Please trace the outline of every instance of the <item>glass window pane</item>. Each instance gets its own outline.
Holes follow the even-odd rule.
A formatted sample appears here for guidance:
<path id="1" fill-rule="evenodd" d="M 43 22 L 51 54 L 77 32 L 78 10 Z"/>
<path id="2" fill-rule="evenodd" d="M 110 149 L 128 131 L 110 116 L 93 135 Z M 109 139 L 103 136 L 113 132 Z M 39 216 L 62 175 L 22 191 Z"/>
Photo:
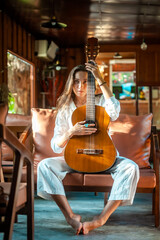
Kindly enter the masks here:
<path id="1" fill-rule="evenodd" d="M 135 90 L 134 73 L 133 71 L 131 72 L 112 72 L 112 82 L 113 92 L 114 94 L 117 99 L 134 99 L 135 97 Z"/>
<path id="2" fill-rule="evenodd" d="M 8 51 L 7 54 L 8 75 L 8 86 L 11 93 L 11 96 L 9 106 L 9 113 L 17 114 L 28 115 L 30 114 L 31 102 L 31 79 L 33 79 L 33 67 L 32 65 L 16 55 L 15 55 Z"/>

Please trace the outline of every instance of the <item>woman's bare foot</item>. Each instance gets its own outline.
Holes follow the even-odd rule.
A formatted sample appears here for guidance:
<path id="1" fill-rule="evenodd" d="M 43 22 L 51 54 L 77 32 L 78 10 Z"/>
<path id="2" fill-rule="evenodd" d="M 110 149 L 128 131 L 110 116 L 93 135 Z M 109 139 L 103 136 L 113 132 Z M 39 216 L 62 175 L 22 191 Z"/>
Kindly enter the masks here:
<path id="1" fill-rule="evenodd" d="M 67 220 L 68 224 L 72 226 L 72 229 L 73 227 L 76 231 L 76 235 L 79 235 L 81 233 L 82 229 L 81 216 L 79 215 L 74 214 L 73 216 L 68 219 Z"/>
<path id="2" fill-rule="evenodd" d="M 102 221 L 99 219 L 98 220 L 98 216 L 96 216 L 92 221 L 88 222 L 84 222 L 83 225 L 82 230 L 83 228 L 83 234 L 85 235 L 89 233 L 89 231 L 90 231 L 103 225 Z"/>

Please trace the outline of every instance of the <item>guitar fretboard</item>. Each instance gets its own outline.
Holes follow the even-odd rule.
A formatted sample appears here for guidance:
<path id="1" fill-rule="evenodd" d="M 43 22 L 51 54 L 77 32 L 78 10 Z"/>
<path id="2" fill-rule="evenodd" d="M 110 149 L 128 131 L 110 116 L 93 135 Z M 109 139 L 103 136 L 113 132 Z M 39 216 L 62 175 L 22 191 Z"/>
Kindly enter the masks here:
<path id="1" fill-rule="evenodd" d="M 88 76 L 87 91 L 87 97 L 86 112 L 86 119 L 87 121 L 92 120 L 90 121 L 95 121 L 95 80 L 93 74 L 90 72 L 88 72 Z"/>

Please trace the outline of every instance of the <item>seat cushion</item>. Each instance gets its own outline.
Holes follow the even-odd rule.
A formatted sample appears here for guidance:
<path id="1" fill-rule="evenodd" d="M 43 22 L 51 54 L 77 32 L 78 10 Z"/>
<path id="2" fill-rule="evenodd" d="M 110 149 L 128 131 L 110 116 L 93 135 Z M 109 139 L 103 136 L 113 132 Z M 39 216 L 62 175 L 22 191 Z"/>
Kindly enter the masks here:
<path id="1" fill-rule="evenodd" d="M 6 174 L 6 173 L 9 174 L 7 173 L 12 174 L 13 172 L 13 160 L 11 161 L 6 160 L 8 161 L 2 161 L 2 165 L 3 173 Z"/>
<path id="2" fill-rule="evenodd" d="M 113 180 L 111 175 L 109 174 L 84 174 L 84 186 L 88 186 L 103 187 L 107 186 L 108 187 L 112 187 L 113 183 Z"/>
<path id="3" fill-rule="evenodd" d="M 84 174 L 80 173 L 70 173 L 68 174 L 67 174 L 63 181 L 63 184 L 66 186 L 83 186 L 84 176 Z"/>
<path id="4" fill-rule="evenodd" d="M 155 171 L 152 169 L 140 169 L 140 177 L 137 187 L 140 188 L 148 188 L 152 189 L 156 187 L 156 178 Z"/>
<path id="5" fill-rule="evenodd" d="M 25 183 L 20 183 L 20 187 L 18 193 L 18 197 L 16 206 L 17 208 L 24 204 L 27 200 L 27 184 Z M 4 193 L 8 194 L 10 193 L 11 183 L 7 182 L 2 182 L 1 181 L 0 186 L 2 186 L 4 190 Z"/>
<path id="6" fill-rule="evenodd" d="M 120 155 L 128 158 L 134 161 L 138 164 L 140 168 L 149 168 L 150 166 L 149 160 L 150 154 L 150 141 L 149 137 L 151 133 L 152 115 L 153 114 L 144 115 L 140 116 L 136 116 L 125 114 L 120 114 L 119 118 L 115 121 L 110 123 L 109 128 L 110 126 L 110 132 L 114 143 L 119 152 Z"/>
<path id="7" fill-rule="evenodd" d="M 113 183 L 113 180 L 111 175 L 109 174 L 84 174 L 84 186 L 88 186 L 103 187 L 112 187 Z M 145 168 L 147 169 L 140 169 L 140 178 L 137 187 L 140 188 L 146 188 L 151 189 L 155 188 L 156 184 L 156 177 L 155 172 L 153 169 L 149 169 Z"/>

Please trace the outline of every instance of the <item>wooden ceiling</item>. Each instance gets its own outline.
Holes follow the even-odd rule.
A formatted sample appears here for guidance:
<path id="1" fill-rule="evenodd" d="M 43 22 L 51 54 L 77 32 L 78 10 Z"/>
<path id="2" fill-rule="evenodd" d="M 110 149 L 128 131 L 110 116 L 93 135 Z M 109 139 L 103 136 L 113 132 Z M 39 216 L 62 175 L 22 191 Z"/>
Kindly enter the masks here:
<path id="1" fill-rule="evenodd" d="M 27 29 L 27 31 L 35 35 L 36 39 L 43 39 L 52 40 L 60 47 L 80 47 L 85 45 L 87 37 L 97 37 L 100 44 L 141 44 L 143 37 L 146 43 L 151 44 L 160 44 L 160 0 L 0 0 L 1 9 L 14 19 L 20 24 Z M 41 27 L 41 24 L 49 20 L 55 15 L 58 21 L 67 24 L 67 28 L 59 30 L 55 29 L 49 29 Z"/>

